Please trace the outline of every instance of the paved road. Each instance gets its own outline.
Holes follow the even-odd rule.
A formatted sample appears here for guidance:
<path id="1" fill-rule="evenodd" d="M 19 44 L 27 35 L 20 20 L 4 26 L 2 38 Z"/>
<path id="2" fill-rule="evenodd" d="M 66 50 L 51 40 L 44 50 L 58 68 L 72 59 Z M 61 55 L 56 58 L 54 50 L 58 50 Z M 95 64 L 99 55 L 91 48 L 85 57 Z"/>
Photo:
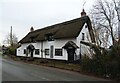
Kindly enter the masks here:
<path id="1" fill-rule="evenodd" d="M 29 64 L 22 62 L 13 61 L 13 60 L 2 59 L 2 80 L 5 81 L 106 81 L 104 80 L 99 78 L 87 76 L 88 75 L 83 75 L 76 72 L 69 71 L 60 69 L 52 68 L 50 67 L 40 66 Z"/>

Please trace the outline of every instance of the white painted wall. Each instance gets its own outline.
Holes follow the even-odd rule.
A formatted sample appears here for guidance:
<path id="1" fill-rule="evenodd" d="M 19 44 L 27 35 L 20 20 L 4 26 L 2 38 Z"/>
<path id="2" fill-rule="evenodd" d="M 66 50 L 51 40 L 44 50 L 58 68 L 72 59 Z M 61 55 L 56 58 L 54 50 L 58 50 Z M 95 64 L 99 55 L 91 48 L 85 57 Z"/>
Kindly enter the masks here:
<path id="1" fill-rule="evenodd" d="M 40 46 L 41 48 L 41 43 L 39 42 L 35 43 L 25 43 L 21 45 L 22 46 L 18 48 L 17 51 L 17 56 L 26 56 L 26 54 L 24 54 L 24 49 L 26 49 L 29 44 L 30 44 L 34 45 L 35 49 L 37 49 L 41 50 Z M 42 57 L 40 55 L 42 54 L 38 55 L 34 55 L 36 54 L 34 53 L 33 57 Z M 30 54 L 27 55 L 30 56 Z"/>
<path id="2" fill-rule="evenodd" d="M 25 43 L 21 45 L 22 46 L 18 48 L 17 51 L 17 56 L 26 56 L 24 53 L 24 49 L 26 49 L 26 48 L 29 44 L 30 43 Z"/>
<path id="3" fill-rule="evenodd" d="M 68 39 L 57 39 L 53 41 L 43 41 L 43 57 L 41 57 L 41 42 L 32 43 L 30 44 L 34 45 L 35 49 L 39 49 L 40 53 L 39 55 L 35 55 L 35 50 L 34 53 L 33 57 L 43 58 L 54 59 L 64 60 L 68 60 L 68 56 L 67 51 L 63 48 L 62 47 L 69 41 L 77 42 L 76 41 L 76 39 L 75 38 L 72 38 Z M 53 58 L 50 58 L 50 55 L 45 55 L 45 49 L 50 49 L 51 44 L 52 45 L 54 46 L 54 50 L 53 55 L 55 55 L 55 49 L 62 49 L 62 54 L 63 52 L 62 56 L 53 56 Z M 22 44 L 21 47 L 20 46 L 17 50 L 17 56 L 26 56 L 26 54 L 24 54 L 24 49 L 26 49 L 26 47 L 31 43 L 24 43 L 26 44 Z"/>
<path id="4" fill-rule="evenodd" d="M 55 49 L 60 49 L 58 48 L 62 49 L 63 56 L 53 56 L 53 58 L 54 59 L 67 60 L 68 60 L 68 58 L 67 51 L 63 48 L 62 48 L 68 41 L 72 41 L 75 42 L 75 39 L 71 38 L 72 39 L 57 39 L 53 41 L 45 41 L 43 44 L 43 49 L 50 49 L 50 46 L 53 45 L 54 47 L 54 53 L 53 51 L 54 54 L 53 55 L 55 55 Z M 50 55 L 46 55 L 46 57 L 44 52 L 43 56 L 44 55 L 43 59 L 44 57 L 45 59 L 45 57 L 50 59 L 53 59 L 51 58 L 50 57 Z"/>
<path id="5" fill-rule="evenodd" d="M 79 45 L 79 49 L 76 50 L 76 54 L 79 55 L 80 53 L 80 48 L 81 50 L 81 54 L 84 55 L 84 54 L 89 55 L 89 47 L 85 45 L 81 44 L 81 49 L 80 46 L 80 41 L 82 41 L 82 33 L 86 34 L 85 35 L 85 37 L 84 41 L 87 42 L 91 42 L 89 33 L 88 28 L 86 28 L 84 27 L 88 24 L 84 23 L 86 24 L 84 25 L 82 30 L 81 31 L 79 35 L 76 39 L 76 43 L 78 47 Z"/>

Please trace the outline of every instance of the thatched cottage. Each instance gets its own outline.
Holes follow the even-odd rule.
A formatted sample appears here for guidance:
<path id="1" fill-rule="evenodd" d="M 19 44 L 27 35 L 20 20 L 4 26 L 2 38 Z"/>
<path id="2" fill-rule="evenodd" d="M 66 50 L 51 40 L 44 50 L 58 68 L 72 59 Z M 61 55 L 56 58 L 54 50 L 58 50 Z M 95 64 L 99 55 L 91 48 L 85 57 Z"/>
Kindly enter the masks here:
<path id="1" fill-rule="evenodd" d="M 30 32 L 22 39 L 18 42 L 22 45 L 17 49 L 17 56 L 25 56 L 29 57 L 30 56 L 40 58 L 54 59 L 61 60 L 74 61 L 80 59 L 80 56 L 89 52 L 88 50 L 89 48 L 87 46 L 83 45 L 80 44 L 80 41 L 94 42 L 95 41 L 93 37 L 94 37 L 94 35 L 92 29 L 90 18 L 88 17 L 83 8 L 83 11 L 80 18 L 77 18 L 72 20 L 57 24 L 43 28 L 36 30 L 33 29 L 33 27 L 31 27 Z"/>

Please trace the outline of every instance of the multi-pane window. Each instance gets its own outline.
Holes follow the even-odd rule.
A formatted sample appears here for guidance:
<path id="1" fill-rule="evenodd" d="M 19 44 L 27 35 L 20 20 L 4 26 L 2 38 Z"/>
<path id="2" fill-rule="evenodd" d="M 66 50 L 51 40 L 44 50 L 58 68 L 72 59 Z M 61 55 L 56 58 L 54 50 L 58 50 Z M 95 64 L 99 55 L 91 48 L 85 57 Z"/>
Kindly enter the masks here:
<path id="1" fill-rule="evenodd" d="M 45 55 L 49 55 L 49 49 L 45 49 Z"/>
<path id="2" fill-rule="evenodd" d="M 39 49 L 35 49 L 35 54 L 37 55 L 41 54 L 40 53 Z"/>
<path id="3" fill-rule="evenodd" d="M 36 42 L 35 41 L 35 38 L 34 37 L 30 37 L 29 41 L 32 43 Z"/>
<path id="4" fill-rule="evenodd" d="M 82 40 L 85 40 L 85 33 L 82 33 Z"/>
<path id="5" fill-rule="evenodd" d="M 62 56 L 62 49 L 55 49 L 55 56 Z"/>
<path id="6" fill-rule="evenodd" d="M 54 41 L 53 34 L 46 34 L 46 40 L 50 41 Z"/>
<path id="7" fill-rule="evenodd" d="M 49 35 L 48 37 L 48 41 L 53 41 L 54 39 L 53 40 L 53 35 Z"/>

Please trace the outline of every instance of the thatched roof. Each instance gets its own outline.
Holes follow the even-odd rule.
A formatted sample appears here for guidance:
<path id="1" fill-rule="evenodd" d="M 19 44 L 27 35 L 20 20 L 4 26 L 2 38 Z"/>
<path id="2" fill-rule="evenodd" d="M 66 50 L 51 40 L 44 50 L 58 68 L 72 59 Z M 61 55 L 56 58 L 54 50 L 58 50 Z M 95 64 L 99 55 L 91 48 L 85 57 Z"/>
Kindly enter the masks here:
<path id="1" fill-rule="evenodd" d="M 30 42 L 30 38 L 32 38 L 36 41 L 44 41 L 45 39 L 46 34 L 53 34 L 54 39 L 69 38 L 73 38 L 77 37 L 82 29 L 84 24 L 87 23 L 88 23 L 88 27 L 91 26 L 90 20 L 88 16 L 84 16 L 82 17 L 68 21 L 61 23 L 50 26 L 40 29 L 36 30 L 32 32 L 29 32 L 24 38 L 19 41 L 19 43 L 26 43 Z"/>

